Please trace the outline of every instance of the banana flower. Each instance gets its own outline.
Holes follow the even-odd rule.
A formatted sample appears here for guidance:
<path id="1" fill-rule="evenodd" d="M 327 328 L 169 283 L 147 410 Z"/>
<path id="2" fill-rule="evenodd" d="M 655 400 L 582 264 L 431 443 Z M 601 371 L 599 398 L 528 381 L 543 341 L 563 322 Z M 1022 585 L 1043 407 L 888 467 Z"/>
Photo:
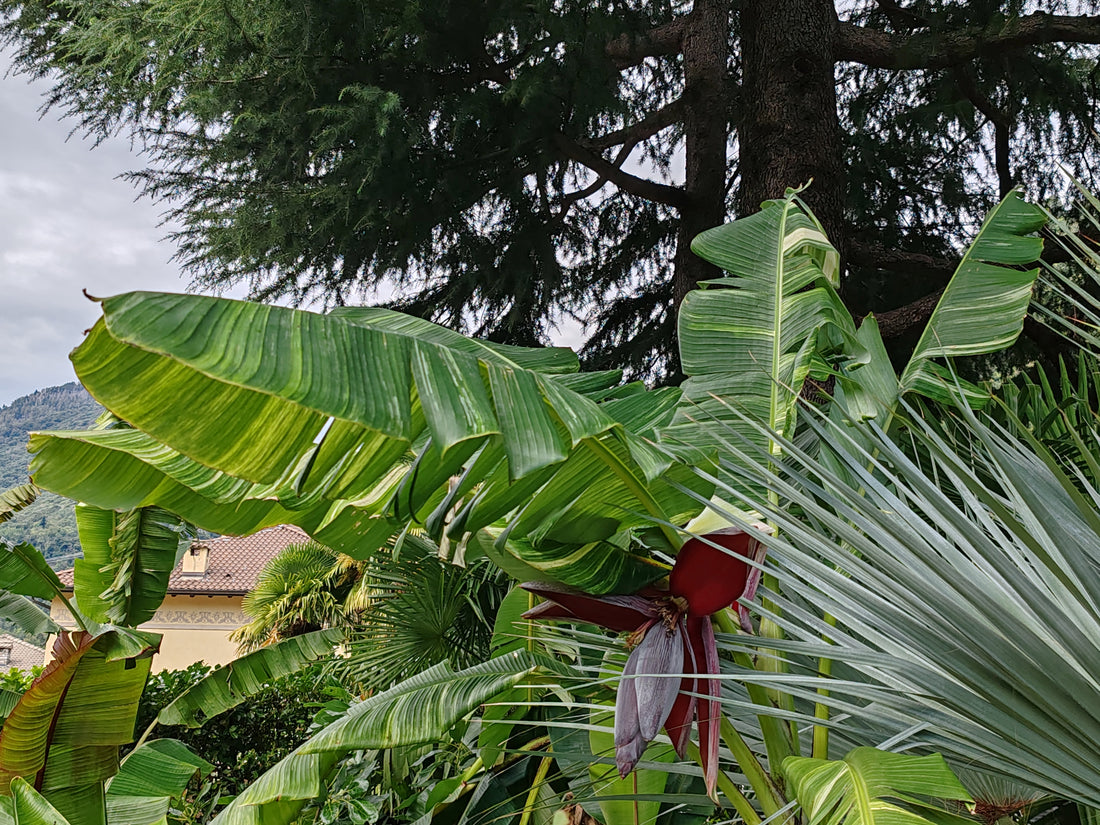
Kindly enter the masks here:
<path id="1" fill-rule="evenodd" d="M 568 620 L 593 624 L 629 635 L 626 643 L 632 648 L 618 689 L 615 713 L 616 765 L 623 778 L 633 770 L 647 746 L 663 725 L 679 757 L 684 759 L 693 721 L 698 721 L 701 760 L 708 794 L 713 796 L 717 777 L 720 716 L 720 692 L 718 656 L 710 615 L 726 607 L 736 606 L 743 630 L 753 632 L 745 603 L 754 597 L 760 578 L 760 569 L 746 561 L 762 562 L 765 548 L 755 537 L 737 528 L 728 528 L 684 543 L 670 573 L 668 591 L 650 587 L 632 595 L 594 596 L 551 583 L 531 582 L 521 586 L 547 600 L 524 614 L 524 618 Z"/>

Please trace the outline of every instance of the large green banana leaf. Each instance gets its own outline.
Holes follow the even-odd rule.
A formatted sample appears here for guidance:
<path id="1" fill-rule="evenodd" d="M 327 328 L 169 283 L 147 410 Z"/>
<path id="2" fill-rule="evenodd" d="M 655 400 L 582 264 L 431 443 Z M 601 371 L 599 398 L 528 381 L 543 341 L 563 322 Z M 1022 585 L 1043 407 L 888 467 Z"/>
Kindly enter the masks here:
<path id="1" fill-rule="evenodd" d="M 544 374 L 530 369 L 534 365 L 551 372 L 576 371 L 575 357 L 566 350 L 525 351 L 527 364 L 437 327 L 382 310 L 328 316 L 253 303 L 183 295 L 132 293 L 103 300 L 104 316 L 72 358 L 83 384 L 113 412 L 154 437 L 205 464 L 257 484 L 291 480 L 301 492 L 320 486 L 339 499 L 355 491 L 356 481 L 391 465 L 426 428 L 445 451 L 465 441 L 498 434 L 506 445 L 513 479 L 564 459 L 572 442 L 607 431 L 613 424 L 582 396 L 548 399 Z"/>
<path id="2" fill-rule="evenodd" d="M 706 288 L 687 294 L 680 309 L 679 334 L 682 368 L 688 377 L 676 421 L 662 433 L 665 439 L 701 446 L 718 446 L 729 430 L 756 442 L 773 445 L 763 430 L 743 425 L 743 416 L 780 434 L 792 433 L 799 394 L 812 366 L 829 349 L 829 336 L 821 334 L 833 325 L 854 334 L 851 318 L 836 295 L 839 257 L 817 222 L 793 192 L 784 199 L 768 202 L 760 212 L 702 233 L 692 243 L 692 251 L 729 273 L 727 277 L 707 282 Z"/>
<path id="3" fill-rule="evenodd" d="M 450 728 L 484 702 L 514 686 L 535 672 L 539 662 L 524 650 L 509 653 L 463 671 L 454 672 L 446 662 L 436 665 L 401 684 L 352 706 L 343 717 L 332 723 L 274 766 L 237 797 L 213 820 L 212 825 L 285 825 L 294 821 L 306 803 L 321 796 L 326 790 L 325 780 L 343 756 L 352 750 L 389 748 L 439 739 Z"/>
<path id="4" fill-rule="evenodd" d="M 80 611 L 97 621 L 133 627 L 151 619 L 164 600 L 170 575 L 190 537 L 179 517 L 161 508 L 143 507 L 121 513 L 78 503 L 76 517 L 83 558 L 74 562 L 74 594 Z"/>
<path id="5" fill-rule="evenodd" d="M 62 583 L 40 552 L 31 545 L 24 543 L 16 545 L 0 540 L 0 589 L 14 594 L 47 600 L 51 600 L 63 590 Z"/>
<path id="6" fill-rule="evenodd" d="M 166 816 L 173 799 L 179 797 L 194 777 L 204 777 L 213 769 L 212 765 L 196 755 L 184 743 L 171 739 L 160 739 L 142 744 L 130 753 L 122 762 L 118 772 L 109 783 L 106 797 L 107 825 L 167 825 Z"/>
<path id="7" fill-rule="evenodd" d="M 932 367 L 932 358 L 984 354 L 1002 349 L 1015 341 L 1021 331 L 1038 269 L 1020 270 L 1018 266 L 1038 261 L 1044 244 L 1036 234 L 1046 223 L 1045 213 L 1038 207 L 1024 201 L 1013 191 L 989 214 L 936 307 L 900 379 L 901 393 L 914 389 L 942 398 L 951 396 L 951 392 L 943 390 L 941 373 Z"/>
<path id="8" fill-rule="evenodd" d="M 104 319 L 72 357 L 91 393 L 144 433 L 39 434 L 32 438 L 34 477 L 51 489 L 113 510 L 156 504 L 205 527 L 241 534 L 277 521 L 299 524 L 318 540 L 361 557 L 412 521 L 425 523 L 434 536 L 461 539 L 496 521 L 506 520 L 505 544 L 518 523 L 539 564 L 553 566 L 557 580 L 602 592 L 633 589 L 663 572 L 629 553 L 632 528 L 681 522 L 699 510 L 697 499 L 710 491 L 682 467 L 665 479 L 671 461 L 646 440 L 673 416 L 676 390 L 646 393 L 642 387 L 615 387 L 618 375 L 571 376 L 576 361 L 568 352 L 504 348 L 473 341 L 434 325 L 385 311 L 349 310 L 328 316 L 211 298 L 137 293 L 104 300 Z M 623 421 L 644 425 L 637 432 Z"/>
<path id="9" fill-rule="evenodd" d="M 11 783 L 11 795 L 0 796 L 0 822 L 4 825 L 70 825 L 69 821 L 26 781 L 16 777 Z"/>
<path id="10" fill-rule="evenodd" d="M 11 621 L 29 633 L 56 632 L 57 626 L 45 611 L 31 599 L 51 600 L 60 594 L 64 599 L 61 583 L 42 555 L 30 544 L 13 545 L 0 539 L 0 617 Z"/>
<path id="11" fill-rule="evenodd" d="M 945 289 L 900 377 L 895 374 L 873 315 L 865 318 L 855 335 L 858 354 L 838 370 L 838 392 L 846 416 L 856 420 L 888 416 L 899 399 L 911 393 L 948 403 L 960 387 L 973 407 L 988 402 L 988 392 L 958 378 L 942 365 L 938 359 L 994 353 L 1013 344 L 1022 330 L 1038 269 L 1022 270 L 1018 265 L 1038 261 L 1044 244 L 1037 233 L 1047 221 L 1044 211 L 1023 201 L 1014 190 L 990 212 Z"/>
<path id="12" fill-rule="evenodd" d="M 159 636 L 111 630 L 97 636 L 84 632 L 60 632 L 54 647 L 54 658 L 8 716 L 0 733 L 0 793 L 10 794 L 19 777 L 28 781 L 73 825 L 103 825 L 106 815 L 104 783 L 118 771 L 118 747 L 132 740 L 139 698 L 144 688 Z"/>
<path id="13" fill-rule="evenodd" d="M 377 749 L 429 741 L 441 736 L 459 719 L 484 702 L 533 673 L 539 663 L 525 651 L 517 650 L 459 672 L 453 671 L 447 662 L 440 663 L 353 707 L 346 716 L 322 730 L 301 747 L 304 753 L 362 748 Z"/>
<path id="14" fill-rule="evenodd" d="M 107 791 L 109 797 L 179 797 L 194 776 L 204 776 L 210 773 L 214 766 L 195 754 L 182 742 L 172 739 L 159 739 L 144 743 L 130 752 L 122 762 L 118 772 L 110 782 Z M 110 825 L 118 825 L 112 821 Z"/>
<path id="15" fill-rule="evenodd" d="M 58 627 L 48 614 L 33 601 L 25 596 L 7 592 L 0 591 L 0 617 L 12 622 L 21 629 L 31 634 L 46 633 L 55 633 Z"/>
<path id="16" fill-rule="evenodd" d="M 6 718 L 18 703 L 23 693 L 0 688 L 0 718 Z"/>
<path id="17" fill-rule="evenodd" d="M 163 725 L 201 726 L 211 718 L 239 704 L 249 696 L 266 687 L 271 681 L 298 671 L 313 661 L 332 655 L 334 649 L 346 636 L 344 629 L 332 628 L 292 637 L 259 649 L 213 671 L 178 696 L 158 713 L 157 723 Z"/>
<path id="18" fill-rule="evenodd" d="M 986 354 L 1006 348 L 1016 340 L 1022 330 L 1038 269 L 1021 270 L 1020 265 L 1038 261 L 1044 245 L 1036 233 L 1046 224 L 1043 209 L 1023 201 L 1014 190 L 990 212 L 937 304 L 898 382 L 898 396 L 913 392 L 941 401 L 951 401 L 958 382 L 933 359 Z M 982 394 L 970 392 L 973 401 Z"/>
<path id="19" fill-rule="evenodd" d="M 931 800 L 973 800 L 940 755 L 921 756 L 893 753 L 866 747 L 852 749 L 842 761 L 790 756 L 783 763 L 783 771 L 804 811 L 809 825 L 928 825 L 929 821 L 944 825 L 964 825 L 973 821 L 968 818 L 950 814 L 937 805 L 930 804 Z"/>
<path id="20" fill-rule="evenodd" d="M 136 430 L 93 430 L 32 433 L 29 446 L 37 453 L 32 460 L 32 472 L 46 484 L 72 498 L 106 509 L 128 510 L 156 506 L 180 515 L 184 520 L 221 534 L 245 534 L 277 524 L 296 524 L 336 549 L 355 554 L 357 538 L 369 532 L 365 529 L 353 530 L 354 522 L 365 522 L 368 516 L 358 510 L 350 511 L 345 502 L 331 502 L 316 496 L 314 503 L 295 501 L 291 510 L 274 497 L 278 491 L 267 485 L 252 485 L 198 464 Z M 383 525 L 382 541 L 390 534 L 392 527 L 388 522 Z"/>

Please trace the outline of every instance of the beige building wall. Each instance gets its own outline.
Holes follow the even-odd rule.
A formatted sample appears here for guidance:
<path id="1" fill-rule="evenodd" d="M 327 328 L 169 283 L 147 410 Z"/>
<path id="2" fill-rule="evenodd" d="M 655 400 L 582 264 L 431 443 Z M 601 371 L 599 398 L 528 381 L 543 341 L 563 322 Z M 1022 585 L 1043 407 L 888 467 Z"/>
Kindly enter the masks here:
<path id="1" fill-rule="evenodd" d="M 242 596 L 204 595 L 195 596 L 173 594 L 168 596 L 150 621 L 141 625 L 141 629 L 162 633 L 163 637 L 159 653 L 153 657 L 152 672 L 181 669 L 200 661 L 212 666 L 226 664 L 237 657 L 235 644 L 229 640 L 230 633 L 248 621 L 241 608 Z M 70 614 L 58 598 L 51 604 L 51 617 L 65 628 L 75 627 Z M 46 646 L 48 652 L 52 647 L 52 640 Z"/>

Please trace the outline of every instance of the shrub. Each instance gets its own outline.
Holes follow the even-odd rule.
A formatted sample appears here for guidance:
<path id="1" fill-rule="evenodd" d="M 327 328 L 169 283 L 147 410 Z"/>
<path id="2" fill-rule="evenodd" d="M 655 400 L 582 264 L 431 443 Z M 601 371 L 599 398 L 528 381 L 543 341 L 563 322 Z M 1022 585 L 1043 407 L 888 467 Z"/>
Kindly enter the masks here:
<path id="1" fill-rule="evenodd" d="M 208 779 L 216 788 L 219 796 L 234 796 L 308 737 L 308 730 L 319 704 L 327 698 L 325 689 L 330 683 L 318 667 L 314 667 L 275 681 L 268 687 L 200 728 L 159 726 L 153 731 L 156 738 L 177 738 L 216 767 Z M 211 671 L 209 666 L 200 663 L 178 671 L 164 671 L 152 675 L 140 702 L 135 737 L 139 737 L 162 709 L 180 694 Z"/>

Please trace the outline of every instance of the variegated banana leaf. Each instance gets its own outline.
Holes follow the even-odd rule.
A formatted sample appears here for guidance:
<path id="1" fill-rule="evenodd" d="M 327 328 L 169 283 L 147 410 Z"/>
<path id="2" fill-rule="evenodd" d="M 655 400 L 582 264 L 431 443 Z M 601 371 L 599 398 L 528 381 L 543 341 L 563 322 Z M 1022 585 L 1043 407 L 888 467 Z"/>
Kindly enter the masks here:
<path id="1" fill-rule="evenodd" d="M 998 351 L 1012 344 L 1021 332 L 1038 269 L 1020 270 L 1019 266 L 1037 261 L 1042 254 L 1043 242 L 1036 234 L 1046 223 L 1045 213 L 1037 206 L 1024 202 L 1014 190 L 990 213 L 967 251 L 933 312 L 911 357 L 899 380 L 899 393 L 915 392 L 937 400 L 950 401 L 954 396 L 957 382 L 932 359 L 985 354 Z"/>
<path id="2" fill-rule="evenodd" d="M 841 761 L 801 757 L 788 757 L 783 764 L 783 771 L 805 813 L 808 825 L 966 825 L 973 820 L 944 810 L 939 800 L 973 801 L 940 755 L 921 756 L 893 753 L 868 747 L 854 748 Z"/>
<path id="3" fill-rule="evenodd" d="M 760 212 L 702 233 L 692 242 L 692 251 L 729 273 L 726 277 L 706 282 L 705 288 L 687 294 L 680 309 L 679 332 L 682 368 L 689 377 L 683 386 L 684 395 L 674 422 L 661 433 L 666 440 L 713 448 L 732 430 L 747 439 L 775 447 L 762 430 L 743 426 L 743 416 L 781 435 L 793 432 L 798 397 L 814 363 L 820 363 L 837 336 L 824 335 L 829 327 L 843 328 L 851 339 L 855 332 L 850 316 L 835 293 L 839 277 L 839 257 L 816 220 L 793 192 L 784 199 L 768 202 Z"/>
<path id="4" fill-rule="evenodd" d="M 192 537 L 180 518 L 165 510 L 154 507 L 142 507 L 121 513 L 80 503 L 76 508 L 76 518 L 83 558 L 74 562 L 74 592 L 79 610 L 96 621 L 133 627 L 150 620 L 165 599 L 170 574 Z"/>
<path id="5" fill-rule="evenodd" d="M 634 528 L 681 522 L 699 510 L 696 498 L 710 494 L 683 466 L 665 478 L 673 463 L 646 440 L 671 420 L 678 392 L 617 387 L 618 374 L 574 375 L 576 357 L 564 350 L 531 350 L 480 343 L 423 321 L 380 310 L 346 310 L 330 316 L 204 297 L 134 293 L 105 300 L 103 319 L 73 357 L 78 373 L 98 400 L 138 430 L 34 435 L 33 476 L 50 489 L 112 510 L 157 505 L 209 529 L 243 534 L 271 523 L 297 523 L 325 544 L 361 557 L 411 522 L 425 524 L 434 536 L 461 539 L 494 522 L 506 528 L 501 544 L 521 534 L 541 565 L 561 581 L 602 592 L 631 589 L 660 576 L 664 570 L 628 552 Z"/>
<path id="6" fill-rule="evenodd" d="M 848 417 L 855 419 L 879 417 L 893 409 L 898 399 L 912 392 L 939 401 L 950 401 L 961 387 L 971 405 L 979 408 L 989 401 L 989 393 L 951 373 L 941 362 L 944 358 L 990 354 L 1014 344 L 1021 332 L 1039 269 L 1021 270 L 1020 265 L 1038 261 L 1044 244 L 1037 234 L 1047 221 L 1043 210 L 1022 200 L 1014 190 L 990 212 L 936 305 L 906 367 L 896 378 L 873 315 L 864 320 L 857 334 L 862 357 L 839 371 L 838 391 Z"/>

